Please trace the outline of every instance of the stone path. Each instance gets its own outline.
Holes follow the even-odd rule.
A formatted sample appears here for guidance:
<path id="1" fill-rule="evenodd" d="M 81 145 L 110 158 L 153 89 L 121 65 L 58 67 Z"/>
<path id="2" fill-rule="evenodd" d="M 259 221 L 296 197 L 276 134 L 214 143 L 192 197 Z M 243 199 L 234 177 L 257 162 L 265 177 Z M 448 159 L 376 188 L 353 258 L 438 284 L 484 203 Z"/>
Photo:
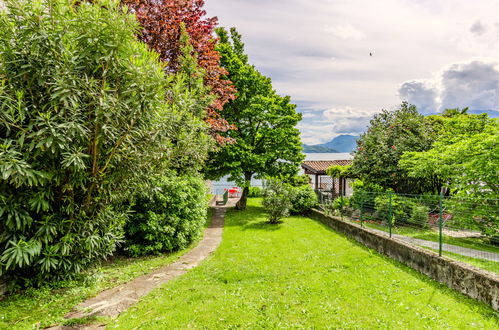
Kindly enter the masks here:
<path id="1" fill-rule="evenodd" d="M 216 250 L 220 243 L 221 243 L 226 209 L 235 206 L 237 199 L 230 199 L 226 206 L 216 206 L 212 204 L 211 206 L 215 207 L 214 214 L 210 226 L 205 230 L 203 239 L 199 242 L 197 246 L 179 258 L 178 260 L 171 264 L 158 269 L 149 274 L 141 276 L 129 282 L 102 292 L 95 297 L 83 302 L 76 307 L 74 311 L 66 315 L 65 318 L 70 319 L 81 318 L 91 316 L 96 316 L 115 317 L 127 309 L 152 290 L 160 285 L 185 273 L 189 270 L 197 266 L 212 253 Z M 90 325 L 83 328 L 90 329 L 100 329 L 103 325 Z M 56 327 L 51 329 L 73 329 L 70 327 Z"/>
<path id="2" fill-rule="evenodd" d="M 445 251 L 469 257 L 485 260 L 499 262 L 499 253 L 490 252 L 468 248 L 463 247 L 444 243 L 442 249 Z M 437 250 L 439 249 L 439 243 L 437 242 L 424 240 L 396 234 L 392 234 L 392 238 L 394 238 L 405 241 L 414 245 L 417 245 Z M 368 228 L 371 230 L 373 230 L 380 234 L 387 236 L 390 234 L 386 232 L 378 229 Z"/>

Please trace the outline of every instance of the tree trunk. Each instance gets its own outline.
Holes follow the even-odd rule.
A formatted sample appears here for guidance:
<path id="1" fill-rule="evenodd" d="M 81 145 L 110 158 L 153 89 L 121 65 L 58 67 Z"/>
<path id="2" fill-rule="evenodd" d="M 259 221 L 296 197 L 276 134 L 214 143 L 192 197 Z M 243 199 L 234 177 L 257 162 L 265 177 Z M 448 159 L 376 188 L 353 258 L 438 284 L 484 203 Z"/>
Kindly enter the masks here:
<path id="1" fill-rule="evenodd" d="M 245 179 L 245 183 L 240 200 L 237 202 L 236 207 L 237 210 L 244 210 L 246 209 L 247 199 L 249 193 L 249 189 L 251 182 L 251 180 L 253 173 L 249 172 L 245 172 L 244 175 Z"/>

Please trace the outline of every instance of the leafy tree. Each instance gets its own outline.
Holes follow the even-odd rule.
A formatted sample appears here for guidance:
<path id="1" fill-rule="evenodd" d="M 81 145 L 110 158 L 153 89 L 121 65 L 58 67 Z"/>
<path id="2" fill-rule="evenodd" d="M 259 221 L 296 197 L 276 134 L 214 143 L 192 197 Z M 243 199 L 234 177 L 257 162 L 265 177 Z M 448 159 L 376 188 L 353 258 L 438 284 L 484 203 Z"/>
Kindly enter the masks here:
<path id="1" fill-rule="evenodd" d="M 95 5 L 83 3 L 75 8 L 66 0 L 28 1 L 7 1 L 8 10 L 0 12 L 0 172 L 0 275 L 19 285 L 37 284 L 53 278 L 62 278 L 76 273 L 113 252 L 122 235 L 122 226 L 127 217 L 127 209 L 123 202 L 139 184 L 148 184 L 151 177 L 167 168 L 198 167 L 206 155 L 207 147 L 199 144 L 206 140 L 206 126 L 197 112 L 205 100 L 190 100 L 198 91 L 185 87 L 193 78 L 185 74 L 167 77 L 156 54 L 148 50 L 146 45 L 137 41 L 134 33 L 139 27 L 134 17 L 122 12 L 115 1 L 107 0 L 97 1 Z M 169 103 L 165 99 L 165 90 L 169 91 Z"/>
<path id="2" fill-rule="evenodd" d="M 230 73 L 226 78 L 233 81 L 238 91 L 237 98 L 227 103 L 222 113 L 223 117 L 231 124 L 236 126 L 238 130 L 226 132 L 224 136 L 232 138 L 237 142 L 225 146 L 211 155 L 211 160 L 207 169 L 209 176 L 216 178 L 229 174 L 236 182 L 244 187 L 241 199 L 237 205 L 239 209 L 245 209 L 251 178 L 256 174 L 262 177 L 268 176 L 273 177 L 280 175 L 295 175 L 304 156 L 301 152 L 300 134 L 296 126 L 302 116 L 295 111 L 296 106 L 290 103 L 290 97 L 280 97 L 272 88 L 271 80 L 258 72 L 248 61 L 241 38 L 235 29 L 231 29 L 231 38 L 223 28 L 217 30 L 220 40 L 217 50 L 221 53 L 221 64 Z"/>
<path id="3" fill-rule="evenodd" d="M 358 146 L 354 153 L 354 158 L 351 170 L 353 174 L 357 176 L 367 184 L 371 183 L 378 184 L 385 188 L 390 188 L 400 193 L 421 193 L 429 191 L 437 192 L 442 184 L 439 177 L 431 177 L 424 181 L 409 177 L 406 171 L 398 166 L 398 162 L 404 152 L 413 151 L 424 151 L 430 148 L 437 134 L 433 128 L 417 110 L 415 106 L 403 102 L 399 109 L 392 111 L 385 110 L 374 116 L 366 133 L 362 134 L 358 141 Z"/>
<path id="4" fill-rule="evenodd" d="M 455 115 L 444 120 L 443 131 L 438 137 L 432 149 L 419 152 L 407 152 L 401 157 L 400 166 L 408 172 L 409 176 L 415 179 L 425 179 L 429 176 L 440 176 L 446 181 L 446 185 L 459 195 L 495 198 L 499 198 L 499 179 L 497 174 L 499 170 L 499 120 L 490 118 L 485 114 L 481 115 Z"/>
<path id="5" fill-rule="evenodd" d="M 223 132 L 235 128 L 229 124 L 217 113 L 223 109 L 224 104 L 233 99 L 236 92 L 231 82 L 225 78 L 227 74 L 226 70 L 220 65 L 220 56 L 215 48 L 217 41 L 213 34 L 217 21 L 216 17 L 206 18 L 206 13 L 203 9 L 204 0 L 122 0 L 136 16 L 142 27 L 138 38 L 147 44 L 154 50 L 160 54 L 160 58 L 164 61 L 166 72 L 178 72 L 181 68 L 182 46 L 181 37 L 181 26 L 184 25 L 193 47 L 193 51 L 197 54 L 198 65 L 206 72 L 203 78 L 206 86 L 210 88 L 211 93 L 215 96 L 207 110 L 206 120 L 211 127 L 217 140 L 222 144 L 227 141 L 215 132 Z"/>

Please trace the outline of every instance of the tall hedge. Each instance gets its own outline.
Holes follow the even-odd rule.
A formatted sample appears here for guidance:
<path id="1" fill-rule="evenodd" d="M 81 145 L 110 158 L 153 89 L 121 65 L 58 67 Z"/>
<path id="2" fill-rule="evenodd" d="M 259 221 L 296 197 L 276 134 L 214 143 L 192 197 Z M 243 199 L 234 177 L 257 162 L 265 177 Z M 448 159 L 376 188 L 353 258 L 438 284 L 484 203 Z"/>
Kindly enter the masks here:
<path id="1" fill-rule="evenodd" d="M 19 286 L 36 284 L 46 280 L 64 278 L 80 271 L 92 263 L 112 253 L 122 236 L 122 226 L 126 217 L 126 210 L 119 207 L 119 202 L 134 186 L 162 168 L 176 145 L 181 145 L 182 136 L 189 134 L 177 120 L 178 105 L 165 103 L 165 90 L 172 81 L 166 78 L 157 56 L 136 40 L 134 34 L 139 29 L 134 17 L 122 12 L 116 1 L 104 0 L 92 4 L 82 3 L 75 7 L 67 0 L 28 1 L 6 1 L 8 9 L 0 13 L 0 276 Z M 195 124 L 196 132 L 204 130 L 202 124 Z"/>

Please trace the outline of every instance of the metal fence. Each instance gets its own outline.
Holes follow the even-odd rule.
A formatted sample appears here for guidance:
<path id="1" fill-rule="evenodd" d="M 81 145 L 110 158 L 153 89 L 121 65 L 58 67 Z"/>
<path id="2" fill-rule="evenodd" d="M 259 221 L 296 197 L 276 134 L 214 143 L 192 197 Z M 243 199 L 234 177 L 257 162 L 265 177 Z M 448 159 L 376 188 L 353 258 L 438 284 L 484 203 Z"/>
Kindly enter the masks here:
<path id="1" fill-rule="evenodd" d="M 391 193 L 359 192 L 354 193 L 350 198 L 339 196 L 333 192 L 322 190 L 317 190 L 321 206 L 326 213 L 342 217 L 346 221 L 352 221 L 385 235 L 402 240 L 411 244 L 432 250 L 446 256 L 492 272 L 499 273 L 499 199 L 484 199 L 468 197 L 452 197 L 440 195 L 408 195 Z"/>

